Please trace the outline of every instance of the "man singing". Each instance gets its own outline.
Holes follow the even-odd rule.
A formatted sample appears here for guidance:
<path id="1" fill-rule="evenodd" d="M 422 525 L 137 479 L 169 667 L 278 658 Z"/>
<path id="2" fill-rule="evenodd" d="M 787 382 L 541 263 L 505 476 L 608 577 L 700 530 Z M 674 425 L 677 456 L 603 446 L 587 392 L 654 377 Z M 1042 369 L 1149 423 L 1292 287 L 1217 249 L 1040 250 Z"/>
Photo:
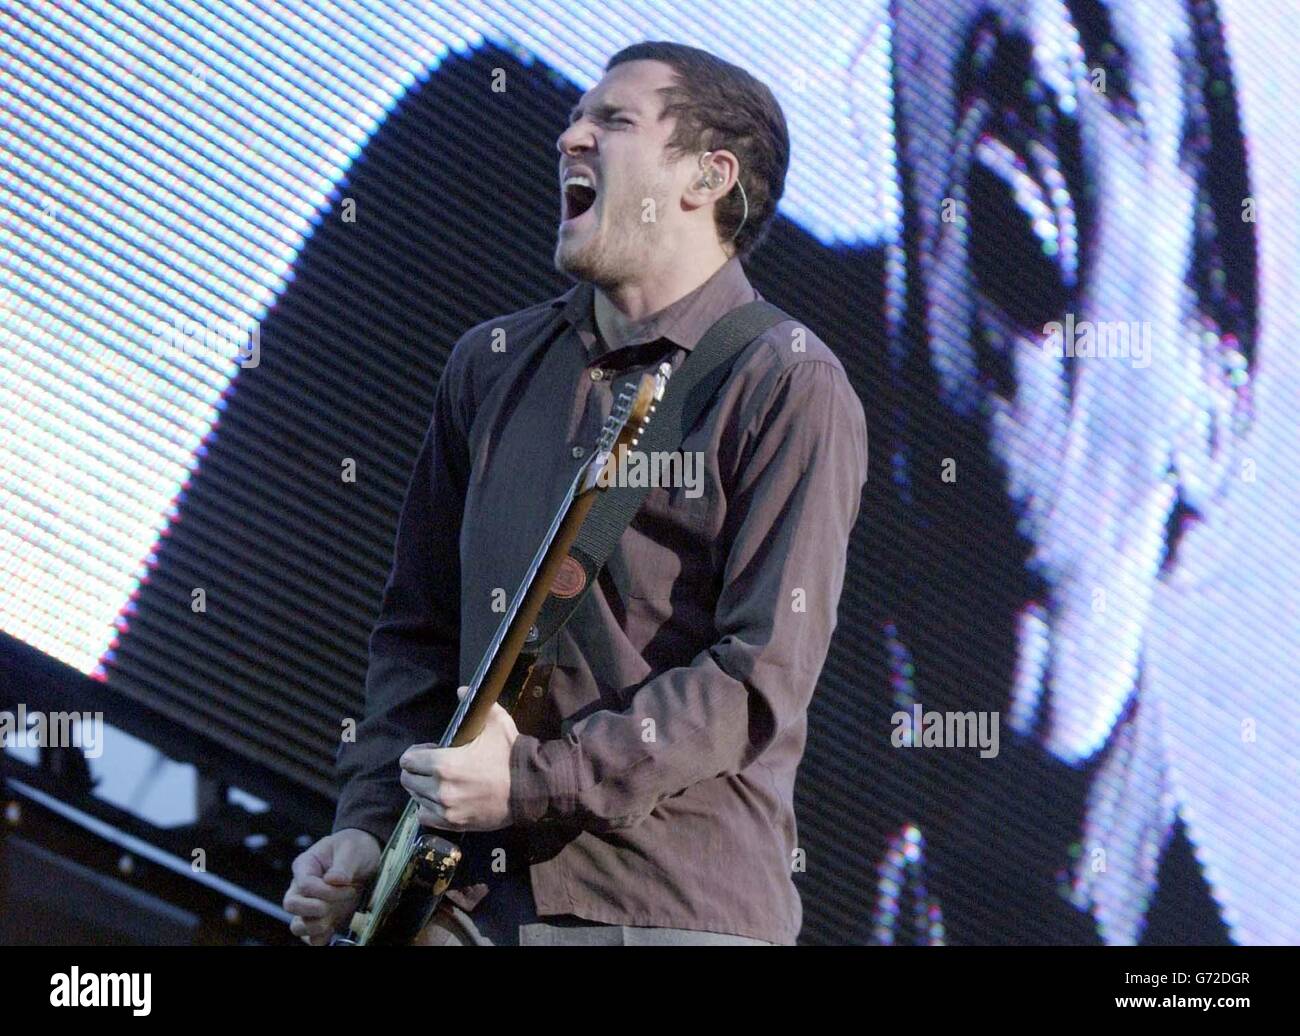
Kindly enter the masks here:
<path id="1" fill-rule="evenodd" d="M 670 43 L 641 43 L 614 55 L 599 83 L 584 95 L 557 142 L 562 211 L 554 265 L 579 283 L 558 299 L 486 321 L 464 334 L 452 350 L 398 524 L 394 562 L 370 644 L 365 717 L 337 759 L 343 787 L 332 833 L 299 856 L 285 901 L 295 935 L 319 946 L 351 916 L 400 812 L 413 796 L 428 827 L 458 833 L 466 859 L 420 944 L 792 944 L 801 928 L 801 905 L 791 872 L 798 855 L 792 789 L 806 737 L 807 711 L 834 629 L 848 542 L 868 469 L 864 408 L 829 348 L 795 320 L 779 323 L 747 346 L 680 449 L 703 459 L 698 485 L 652 488 L 588 596 L 541 653 L 514 714 L 497 705 L 479 737 L 461 748 L 433 747 L 532 556 L 611 409 L 616 386 L 667 363 L 675 371 L 718 318 L 758 297 L 740 264 L 764 238 L 783 191 L 790 147 L 783 113 L 768 88 L 744 71 L 701 50 Z"/>

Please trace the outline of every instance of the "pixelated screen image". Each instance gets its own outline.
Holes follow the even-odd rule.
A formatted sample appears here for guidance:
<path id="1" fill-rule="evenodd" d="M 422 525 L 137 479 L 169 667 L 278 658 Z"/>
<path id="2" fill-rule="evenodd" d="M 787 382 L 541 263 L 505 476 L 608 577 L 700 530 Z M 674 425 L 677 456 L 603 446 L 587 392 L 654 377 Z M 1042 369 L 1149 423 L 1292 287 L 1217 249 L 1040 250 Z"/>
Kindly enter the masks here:
<path id="1" fill-rule="evenodd" d="M 368 636 L 390 561 L 396 517 L 450 347 L 470 325 L 560 294 L 569 284 L 553 269 L 555 136 L 613 52 L 640 39 L 671 39 L 706 47 L 769 84 L 790 125 L 792 160 L 775 226 L 747 269 L 763 296 L 805 319 L 842 359 L 868 414 L 872 463 L 830 656 L 814 701 L 797 796 L 805 942 L 915 944 L 1212 942 L 1297 943 L 1300 789 L 1300 511 L 1297 335 L 1300 69 L 1286 43 L 1298 0 L 912 0 L 699 6 L 673 3 L 63 3 L 0 5 L 0 630 L 80 677 L 113 688 L 168 724 L 217 738 L 327 802 L 340 719 L 360 710 Z M 995 722 L 988 750 L 895 743 L 896 714 L 977 714 Z"/>

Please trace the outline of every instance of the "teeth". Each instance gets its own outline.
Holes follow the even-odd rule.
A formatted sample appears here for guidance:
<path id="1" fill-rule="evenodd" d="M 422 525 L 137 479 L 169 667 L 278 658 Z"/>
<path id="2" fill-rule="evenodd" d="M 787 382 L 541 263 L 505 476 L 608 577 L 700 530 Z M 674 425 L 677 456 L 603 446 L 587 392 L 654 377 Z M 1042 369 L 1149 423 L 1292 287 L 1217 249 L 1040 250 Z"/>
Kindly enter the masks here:
<path id="1" fill-rule="evenodd" d="M 583 186 L 595 190 L 594 183 L 586 176 L 574 174 L 567 177 L 562 184 L 565 189 L 571 186 Z"/>

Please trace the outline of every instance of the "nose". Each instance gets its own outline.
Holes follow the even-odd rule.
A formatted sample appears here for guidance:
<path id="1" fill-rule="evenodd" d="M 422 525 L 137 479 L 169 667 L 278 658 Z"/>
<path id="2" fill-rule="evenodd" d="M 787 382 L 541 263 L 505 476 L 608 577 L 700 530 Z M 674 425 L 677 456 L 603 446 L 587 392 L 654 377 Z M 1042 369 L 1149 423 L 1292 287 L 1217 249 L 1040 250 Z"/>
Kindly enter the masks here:
<path id="1" fill-rule="evenodd" d="M 560 154 L 566 156 L 571 156 L 588 149 L 592 146 L 592 142 L 590 130 L 585 119 L 579 119 L 567 127 L 557 138 L 556 147 Z"/>

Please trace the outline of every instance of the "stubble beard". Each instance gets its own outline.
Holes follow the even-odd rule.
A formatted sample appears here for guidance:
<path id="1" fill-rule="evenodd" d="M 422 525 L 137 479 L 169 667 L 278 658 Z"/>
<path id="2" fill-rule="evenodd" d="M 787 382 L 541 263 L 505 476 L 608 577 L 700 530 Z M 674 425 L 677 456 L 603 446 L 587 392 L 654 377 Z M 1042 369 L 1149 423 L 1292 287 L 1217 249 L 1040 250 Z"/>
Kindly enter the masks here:
<path id="1" fill-rule="evenodd" d="M 625 225 L 597 227 L 580 243 L 562 239 L 556 244 L 555 263 L 557 270 L 577 279 L 590 282 L 603 289 L 613 288 L 625 282 L 635 271 L 636 238 L 640 237 Z"/>
<path id="2" fill-rule="evenodd" d="M 654 249 L 656 224 L 641 220 L 642 205 L 638 202 L 634 207 L 615 202 L 601 209 L 602 220 L 579 245 L 563 236 L 558 240 L 554 256 L 554 265 L 558 271 L 580 280 L 588 281 L 604 290 L 613 290 L 644 273 Z M 666 202 L 666 192 L 656 189 L 657 185 L 646 184 L 645 189 L 631 192 L 632 198 L 653 197 L 656 201 L 656 211 L 661 211 Z"/>

